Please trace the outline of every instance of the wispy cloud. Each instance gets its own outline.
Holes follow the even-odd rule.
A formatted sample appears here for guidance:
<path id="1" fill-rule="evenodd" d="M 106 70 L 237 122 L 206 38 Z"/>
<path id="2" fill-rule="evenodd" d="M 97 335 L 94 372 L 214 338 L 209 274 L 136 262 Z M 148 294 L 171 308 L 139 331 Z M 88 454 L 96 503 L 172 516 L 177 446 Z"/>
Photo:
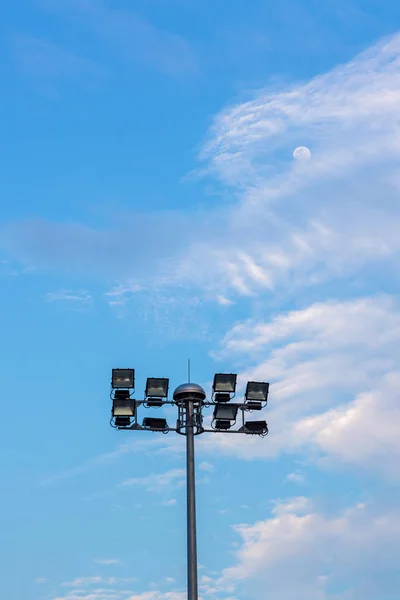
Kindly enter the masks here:
<path id="1" fill-rule="evenodd" d="M 185 470 L 181 469 L 172 469 L 164 473 L 158 474 L 152 474 L 143 477 L 131 478 L 120 484 L 121 487 L 136 485 L 144 486 L 148 492 L 154 491 L 159 492 L 172 485 L 182 485 L 185 475 Z"/>
<path id="2" fill-rule="evenodd" d="M 15 59 L 21 70 L 24 74 L 43 82 L 51 82 L 67 80 L 75 80 L 86 86 L 97 83 L 106 76 L 106 71 L 90 59 L 79 55 L 72 51 L 65 49 L 57 44 L 45 39 L 23 35 L 16 35 L 10 39 L 11 47 L 13 51 Z"/>
<path id="3" fill-rule="evenodd" d="M 252 100 L 228 108 L 217 116 L 202 154 L 205 172 L 232 189 L 234 203 L 205 212 L 134 215 L 125 230 L 131 232 L 125 244 L 123 235 L 115 235 L 113 228 L 97 231 L 79 224 L 59 224 L 41 221 L 3 226 L 1 245 L 11 254 L 23 260 L 33 259 L 58 269 L 68 264 L 121 282 L 122 288 L 109 290 L 115 301 L 123 301 L 125 285 L 142 286 L 159 294 L 161 289 L 174 289 L 178 286 L 224 305 L 243 297 L 251 299 L 282 289 L 291 291 L 308 286 L 322 286 L 333 278 L 366 281 L 367 272 L 391 270 L 398 264 L 400 248 L 397 223 L 399 216 L 397 199 L 400 186 L 397 167 L 400 156 L 398 104 L 400 100 L 400 78 L 397 66 L 400 56 L 400 36 L 394 36 L 378 44 L 349 63 L 326 74 L 283 90 L 260 90 Z M 312 149 L 312 159 L 304 163 L 293 159 L 293 149 L 305 144 Z M 149 246 L 144 234 L 151 222 L 154 242 Z"/>
<path id="4" fill-rule="evenodd" d="M 41 481 L 40 485 L 50 485 L 60 481 L 84 474 L 89 470 L 105 466 L 113 463 L 124 455 L 126 454 L 138 452 L 150 452 L 158 450 L 160 446 L 164 446 L 163 442 L 156 439 L 150 440 L 138 440 L 136 439 L 126 443 L 117 445 L 116 449 L 99 455 L 77 466 L 49 477 Z"/>
<path id="5" fill-rule="evenodd" d="M 47 293 L 45 297 L 48 302 L 55 303 L 59 303 L 64 306 L 66 306 L 75 310 L 81 310 L 90 308 L 93 302 L 93 299 L 90 293 L 86 291 L 60 290 L 61 291 Z"/>
<path id="6" fill-rule="evenodd" d="M 171 33 L 154 25 L 144 17 L 128 9 L 116 8 L 104 1 L 84 0 L 40 0 L 39 4 L 47 10 L 56 12 L 80 22 L 90 31 L 97 36 L 123 59 L 140 63 L 169 75 L 176 76 L 195 72 L 197 68 L 197 61 L 191 45 L 183 36 L 176 33 Z"/>
<path id="7" fill-rule="evenodd" d="M 199 465 L 199 469 L 202 471 L 211 473 L 212 472 L 213 472 L 215 468 L 214 465 L 207 461 L 201 461 Z"/>
<path id="8" fill-rule="evenodd" d="M 177 504 L 177 500 L 175 499 L 171 499 L 161 502 L 161 505 L 164 506 L 175 506 Z"/>

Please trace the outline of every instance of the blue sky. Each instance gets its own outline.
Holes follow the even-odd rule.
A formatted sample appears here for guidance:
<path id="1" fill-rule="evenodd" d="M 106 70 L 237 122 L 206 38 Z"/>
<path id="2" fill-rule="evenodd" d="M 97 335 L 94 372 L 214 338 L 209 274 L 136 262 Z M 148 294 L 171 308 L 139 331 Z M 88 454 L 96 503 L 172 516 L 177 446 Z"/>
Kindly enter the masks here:
<path id="1" fill-rule="evenodd" d="M 169 376 L 171 390 L 186 379 L 188 357 L 192 362 L 192 377 L 209 392 L 214 372 L 238 372 L 240 395 L 247 380 L 271 381 L 270 403 L 265 413 L 271 431 L 267 439 L 206 434 L 197 440 L 199 577 L 202 600 L 398 600 L 400 458 L 398 389 L 400 380 L 399 199 L 400 6 L 395 2 L 339 0 L 226 1 L 218 0 L 23 0 L 1 7 L 2 93 L 0 262 L 3 402 L 1 469 L 1 590 L 7 600 L 185 600 L 185 523 L 184 440 L 177 436 L 113 431 L 110 427 L 109 381 L 112 367 L 135 367 L 137 396 L 141 396 L 147 376 Z"/>

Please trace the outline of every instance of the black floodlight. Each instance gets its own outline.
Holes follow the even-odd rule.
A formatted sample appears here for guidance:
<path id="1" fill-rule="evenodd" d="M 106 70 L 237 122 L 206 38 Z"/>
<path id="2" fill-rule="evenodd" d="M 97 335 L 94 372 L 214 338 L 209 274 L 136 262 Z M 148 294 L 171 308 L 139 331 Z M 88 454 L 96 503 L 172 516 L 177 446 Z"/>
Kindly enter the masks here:
<path id="1" fill-rule="evenodd" d="M 134 400 L 130 398 L 129 390 L 116 390 L 114 394 L 113 403 L 112 413 L 113 417 L 133 417 L 135 412 L 135 404 Z"/>
<path id="2" fill-rule="evenodd" d="M 134 369 L 112 369 L 112 388 L 115 389 L 121 388 L 130 389 L 134 389 Z"/>
<path id="3" fill-rule="evenodd" d="M 215 429 L 222 430 L 227 430 L 231 428 L 232 424 L 232 423 L 230 420 L 218 419 L 215 422 Z"/>
<path id="4" fill-rule="evenodd" d="M 214 401 L 217 402 L 225 402 L 225 403 L 230 401 L 231 397 L 229 393 L 221 392 L 219 393 L 215 393 L 214 397 Z"/>
<path id="5" fill-rule="evenodd" d="M 268 427 L 266 421 L 249 421 L 244 424 L 244 429 L 245 433 L 257 434 L 262 435 L 268 433 Z"/>
<path id="6" fill-rule="evenodd" d="M 213 387 L 213 392 L 222 392 L 235 393 L 237 376 L 236 374 L 215 374 L 214 378 Z"/>
<path id="7" fill-rule="evenodd" d="M 164 430 L 168 428 L 167 421 L 166 419 L 162 418 L 158 418 L 146 417 L 143 421 L 143 427 L 146 428 L 153 430 Z"/>
<path id="8" fill-rule="evenodd" d="M 146 384 L 146 388 L 145 393 L 146 397 L 166 398 L 168 396 L 169 380 L 168 378 L 148 378 Z"/>
<path id="9" fill-rule="evenodd" d="M 255 401 L 251 400 L 253 401 L 248 401 L 245 406 L 247 410 L 262 410 L 263 406 L 262 402 L 260 401 Z"/>
<path id="10" fill-rule="evenodd" d="M 253 400 L 256 401 L 266 402 L 268 397 L 269 387 L 269 383 L 261 382 L 248 382 L 246 388 L 245 397 L 247 401 Z"/>
<path id="11" fill-rule="evenodd" d="M 151 407 L 161 407 L 163 404 L 163 399 L 161 398 L 147 398 L 145 404 L 146 406 Z"/>
<path id="12" fill-rule="evenodd" d="M 224 420 L 235 421 L 237 414 L 239 408 L 237 404 L 217 404 L 214 409 L 214 419 L 219 420 Z"/>
<path id="13" fill-rule="evenodd" d="M 122 416 L 118 416 L 120 417 L 116 417 L 115 422 L 116 427 L 129 427 L 130 425 L 130 418 L 128 417 Z"/>

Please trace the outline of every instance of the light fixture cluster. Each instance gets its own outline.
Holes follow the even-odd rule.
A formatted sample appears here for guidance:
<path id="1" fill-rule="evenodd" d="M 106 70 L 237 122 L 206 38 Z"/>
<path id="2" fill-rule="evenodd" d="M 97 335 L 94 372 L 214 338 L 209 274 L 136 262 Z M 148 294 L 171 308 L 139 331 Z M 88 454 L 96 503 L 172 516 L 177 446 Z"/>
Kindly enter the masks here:
<path id="1" fill-rule="evenodd" d="M 197 416 L 197 434 L 206 431 L 215 431 L 235 433 L 242 433 L 265 436 L 268 432 L 268 427 L 266 421 L 262 420 L 257 421 L 245 420 L 245 412 L 260 411 L 267 405 L 269 390 L 269 383 L 252 381 L 247 383 L 244 400 L 241 404 L 232 402 L 236 394 L 237 375 L 219 373 L 214 376 L 211 402 L 205 401 L 205 392 L 198 386 L 204 394 L 195 399 L 196 404 L 195 409 Z M 133 395 L 135 388 L 135 369 L 113 369 L 111 382 L 112 414 L 111 425 L 118 429 L 143 429 L 162 432 L 175 431 L 182 433 L 182 425 L 184 421 L 184 416 L 179 418 L 177 429 L 169 427 L 166 418 L 145 417 L 141 426 L 137 420 L 137 410 L 140 405 L 150 408 L 159 408 L 165 405 L 177 404 L 180 412 L 185 409 L 181 407 L 184 402 L 186 383 L 175 390 L 173 403 L 168 400 L 169 384 L 169 378 L 147 378 L 144 400 L 134 400 Z M 206 406 L 214 406 L 211 430 L 204 429 L 202 425 L 202 409 Z M 240 410 L 242 425 L 238 428 L 234 428 L 236 422 Z M 182 395 L 178 392 L 183 387 Z"/>
<path id="2" fill-rule="evenodd" d="M 213 384 L 213 399 L 215 404 L 212 425 L 213 429 L 220 431 L 228 431 L 236 424 L 237 416 L 240 409 L 242 412 L 242 425 L 239 430 L 234 430 L 239 432 L 251 434 L 266 435 L 268 432 L 268 427 L 266 421 L 244 421 L 244 411 L 262 410 L 266 406 L 269 392 L 269 383 L 259 382 L 248 382 L 247 384 L 244 403 L 231 403 L 230 401 L 235 397 L 237 381 L 237 374 L 215 374 Z"/>

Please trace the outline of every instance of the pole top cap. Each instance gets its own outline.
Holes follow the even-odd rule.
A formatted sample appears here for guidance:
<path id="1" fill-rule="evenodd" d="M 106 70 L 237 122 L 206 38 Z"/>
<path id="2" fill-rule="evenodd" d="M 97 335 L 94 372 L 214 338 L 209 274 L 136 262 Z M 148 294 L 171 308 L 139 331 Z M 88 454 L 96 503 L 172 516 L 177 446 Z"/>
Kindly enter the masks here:
<path id="1" fill-rule="evenodd" d="M 206 393 L 202 387 L 198 384 L 192 383 L 185 383 L 178 386 L 175 390 L 173 394 L 173 398 L 175 402 L 183 401 L 186 399 L 193 399 L 197 400 L 204 401 L 206 397 Z"/>

